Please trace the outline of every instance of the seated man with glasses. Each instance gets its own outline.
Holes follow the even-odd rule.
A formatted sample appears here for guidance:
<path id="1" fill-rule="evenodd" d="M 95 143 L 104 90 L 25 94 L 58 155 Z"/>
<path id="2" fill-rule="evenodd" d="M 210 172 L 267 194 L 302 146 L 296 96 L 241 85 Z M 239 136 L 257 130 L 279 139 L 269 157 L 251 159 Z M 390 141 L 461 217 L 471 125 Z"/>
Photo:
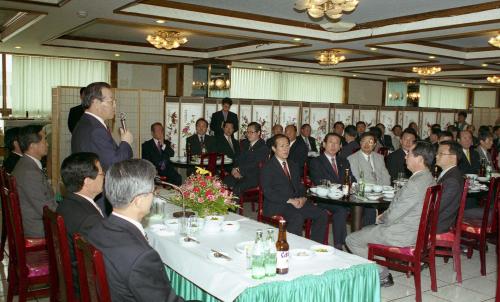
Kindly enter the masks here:
<path id="1" fill-rule="evenodd" d="M 150 162 L 140 159 L 130 159 L 113 164 L 106 173 L 105 191 L 107 198 L 113 207 L 113 211 L 109 217 L 93 227 L 88 234 L 88 241 L 102 252 L 104 260 L 108 284 L 112 301 L 141 301 L 145 302 L 162 301 L 183 301 L 183 299 L 177 296 L 171 286 L 162 261 L 158 253 L 149 245 L 146 234 L 141 224 L 141 220 L 149 213 L 154 197 L 154 178 L 156 174 L 156 169 Z"/>

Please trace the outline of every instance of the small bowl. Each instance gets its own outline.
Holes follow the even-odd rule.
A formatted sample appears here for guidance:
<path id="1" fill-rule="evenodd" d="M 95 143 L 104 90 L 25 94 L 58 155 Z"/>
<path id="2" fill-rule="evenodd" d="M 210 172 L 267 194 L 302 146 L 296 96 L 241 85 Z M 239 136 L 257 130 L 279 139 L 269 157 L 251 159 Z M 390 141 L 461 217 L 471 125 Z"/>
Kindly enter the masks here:
<path id="1" fill-rule="evenodd" d="M 237 221 L 224 221 L 222 225 L 222 230 L 225 232 L 235 232 L 239 230 L 240 228 L 240 223 Z"/>
<path id="2" fill-rule="evenodd" d="M 329 191 L 327 188 L 318 187 L 316 193 L 318 196 L 322 197 L 326 197 L 328 195 Z"/>
<path id="3" fill-rule="evenodd" d="M 310 190 L 312 193 L 317 194 L 317 189 L 319 188 L 315 187 L 311 187 Z"/>
<path id="4" fill-rule="evenodd" d="M 393 193 L 389 194 L 391 193 L 385 193 L 383 194 L 384 198 L 389 199 L 390 199 L 394 198 L 395 194 Z"/>
<path id="5" fill-rule="evenodd" d="M 365 192 L 372 192 L 373 190 L 373 186 L 371 185 L 366 184 L 365 187 Z"/>
<path id="6" fill-rule="evenodd" d="M 379 185 L 374 185 L 372 188 L 373 192 L 378 193 L 382 192 L 383 190 L 383 186 Z"/>
<path id="7" fill-rule="evenodd" d="M 380 199 L 380 196 L 378 195 L 369 195 L 365 197 L 368 197 L 366 198 L 372 201 L 375 201 Z"/>

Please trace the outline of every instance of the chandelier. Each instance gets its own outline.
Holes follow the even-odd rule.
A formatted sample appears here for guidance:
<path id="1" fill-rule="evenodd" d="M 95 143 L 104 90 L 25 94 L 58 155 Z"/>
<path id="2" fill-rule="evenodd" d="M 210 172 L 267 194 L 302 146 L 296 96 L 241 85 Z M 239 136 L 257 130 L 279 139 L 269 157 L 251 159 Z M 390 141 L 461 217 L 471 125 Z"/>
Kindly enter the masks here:
<path id="1" fill-rule="evenodd" d="M 320 61 L 318 63 L 321 65 L 335 65 L 339 63 L 340 62 L 345 60 L 345 56 L 337 56 L 338 52 L 334 50 L 329 50 L 325 51 L 322 51 L 318 57 L 315 58 Z"/>
<path id="2" fill-rule="evenodd" d="M 499 47 L 500 49 L 500 35 L 498 35 L 495 37 L 490 38 L 488 42 L 490 43 L 488 44 L 494 45 L 492 46 Z"/>
<path id="3" fill-rule="evenodd" d="M 153 35 L 148 35 L 146 39 L 151 44 L 155 47 L 159 49 L 164 48 L 168 50 L 179 47 L 180 45 L 184 44 L 188 41 L 186 37 L 182 36 L 179 32 L 171 31 L 159 30 Z"/>
<path id="4" fill-rule="evenodd" d="M 441 71 L 442 70 L 441 67 L 414 67 L 413 66 L 412 71 L 420 75 L 426 76 L 433 75 Z"/>
<path id="5" fill-rule="evenodd" d="M 500 84 L 500 76 L 489 76 L 491 77 L 487 77 L 487 80 L 492 83 L 496 84 Z"/>
<path id="6" fill-rule="evenodd" d="M 230 89 L 230 84 L 231 84 L 229 79 L 219 78 L 215 79 L 212 79 L 209 84 L 210 89 L 215 90 L 225 90 Z"/>
<path id="7" fill-rule="evenodd" d="M 358 0 L 296 0 L 294 8 L 299 11 L 307 10 L 308 14 L 313 18 L 320 18 L 326 15 L 329 19 L 336 20 L 340 19 L 344 12 L 350 12 L 355 9 L 359 2 Z"/>

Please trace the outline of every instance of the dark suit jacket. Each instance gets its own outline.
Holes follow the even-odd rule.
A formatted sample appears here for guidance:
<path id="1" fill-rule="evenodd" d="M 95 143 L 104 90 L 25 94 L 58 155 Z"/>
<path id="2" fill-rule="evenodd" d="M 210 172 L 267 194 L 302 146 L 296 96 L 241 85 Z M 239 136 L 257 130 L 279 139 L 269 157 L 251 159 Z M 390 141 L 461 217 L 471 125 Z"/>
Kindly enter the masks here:
<path id="1" fill-rule="evenodd" d="M 191 148 L 191 153 L 194 155 L 200 155 L 202 154 L 202 150 L 201 143 L 197 134 L 196 133 L 185 139 L 187 140 L 186 141 L 186 146 L 189 144 Z M 204 143 L 207 150 L 207 152 L 216 152 L 215 138 L 214 137 L 209 135 L 205 135 L 204 138 Z"/>
<path id="2" fill-rule="evenodd" d="M 174 156 L 174 151 L 171 147 L 170 141 L 166 140 L 163 141 L 165 148 L 160 152 L 153 138 L 142 144 L 142 159 L 145 159 L 154 164 L 158 172 L 158 175 L 167 177 L 167 181 L 176 185 L 180 185 L 182 182 L 181 176 L 177 173 L 170 161 L 170 157 Z"/>
<path id="3" fill-rule="evenodd" d="M 407 169 L 405 157 L 406 155 L 402 148 L 401 148 L 393 152 L 387 156 L 386 161 L 386 166 L 389 173 L 391 177 L 391 180 L 396 180 L 398 177 L 398 173 L 401 172 L 405 172 L 405 177 L 408 178 L 412 175 L 411 171 Z"/>
<path id="4" fill-rule="evenodd" d="M 311 147 L 311 150 L 309 151 L 318 152 L 316 145 L 316 139 L 313 137 L 309 136 L 307 139 L 309 140 L 309 143 Z M 307 148 L 307 145 L 304 139 L 300 134 L 297 138 L 297 140 L 302 140 L 306 146 Z"/>
<path id="5" fill-rule="evenodd" d="M 222 110 L 216 112 L 212 114 L 211 119 L 210 126 L 210 130 L 214 132 L 214 136 L 224 135 L 223 134 L 223 129 L 222 131 L 224 120 L 225 122 L 224 117 Z M 227 115 L 227 121 L 229 121 L 233 123 L 235 132 L 239 130 L 238 118 L 237 114 L 233 113 L 234 112 L 229 111 Z"/>
<path id="6" fill-rule="evenodd" d="M 69 131 L 72 133 L 78 122 L 84 113 L 85 111 L 81 105 L 78 105 L 71 108 L 70 109 L 68 116 L 68 120 L 67 122 Z"/>
<path id="7" fill-rule="evenodd" d="M 291 180 L 288 179 L 280 163 L 276 157 L 272 157 L 264 166 L 261 173 L 261 185 L 264 195 L 264 215 L 270 216 L 276 213 L 282 213 L 287 201 L 291 198 L 305 197 L 306 190 L 300 181 L 300 171 L 298 165 L 291 161 L 287 160 L 288 171 L 290 172 Z"/>
<path id="8" fill-rule="evenodd" d="M 389 150 L 394 150 L 393 144 L 392 143 L 392 139 L 390 135 L 383 135 L 383 138 L 381 140 L 382 145 L 385 147 L 391 149 Z"/>
<path id="9" fill-rule="evenodd" d="M 228 157 L 234 160 L 240 153 L 240 149 L 239 142 L 233 137 L 231 137 L 232 144 L 233 146 L 233 150 L 229 144 L 229 143 L 224 134 L 215 137 L 216 145 L 216 149 L 218 153 L 222 153 L 226 155 Z"/>
<path id="10" fill-rule="evenodd" d="M 260 175 L 259 162 L 267 162 L 269 154 L 269 150 L 263 140 L 259 139 L 250 149 L 250 144 L 248 140 L 244 140 L 242 143 L 242 147 L 240 155 L 237 157 L 235 162 L 233 166 L 239 168 L 240 174 L 244 177 L 236 182 L 239 190 L 245 190 L 245 189 L 257 186 L 259 183 Z M 229 180 L 232 177 L 225 177 Z"/>
<path id="11" fill-rule="evenodd" d="M 466 157 L 464 152 L 458 166 L 462 173 L 465 174 L 478 174 L 480 167 L 480 158 L 478 152 L 471 147 L 470 150 L 470 155 L 471 161 L 469 162 Z"/>
<path id="12" fill-rule="evenodd" d="M 18 189 L 20 206 L 25 237 L 41 238 L 45 236 L 43 221 L 43 208 L 46 204 L 54 211 L 57 205 L 55 201 L 53 192 L 46 176 L 33 159 L 26 155 L 20 158 L 13 171 L 12 174 L 16 179 L 17 191 Z"/>
<path id="13" fill-rule="evenodd" d="M 89 203 L 90 202 L 78 195 L 70 192 L 57 207 L 57 213 L 63 217 L 66 229 L 69 246 L 72 265 L 73 281 L 74 286 L 77 293 L 79 292 L 78 274 L 77 267 L 77 259 L 74 251 L 73 238 L 73 234 L 78 233 L 87 238 L 89 230 L 103 219 L 103 217 L 97 209 Z"/>
<path id="14" fill-rule="evenodd" d="M 346 158 L 352 154 L 359 149 L 360 149 L 360 147 L 359 143 L 355 140 L 351 142 L 342 146 L 342 148 L 339 153 L 339 156 L 345 158 Z"/>
<path id="15" fill-rule="evenodd" d="M 451 227 L 455 225 L 456 220 L 464 185 L 464 176 L 458 167 L 454 167 L 449 170 L 438 180 L 438 184 L 442 184 L 443 188 L 440 206 L 437 229 L 437 234 L 445 233 L 449 231 Z"/>
<path id="16" fill-rule="evenodd" d="M 304 165 L 308 157 L 308 149 L 304 141 L 298 137 L 297 138 L 291 147 L 289 152 L 288 161 L 292 161 L 296 163 L 301 171 L 300 175 L 304 174 L 303 173 L 303 169 Z"/>
<path id="17" fill-rule="evenodd" d="M 128 143 L 123 141 L 118 146 L 109 132 L 107 128 L 94 117 L 88 114 L 84 114 L 76 126 L 72 134 L 71 145 L 72 153 L 83 152 L 92 152 L 97 154 L 103 169 L 105 172 L 113 163 L 132 158 L 133 154 L 132 148 Z"/>
<path id="18" fill-rule="evenodd" d="M 159 255 L 148 243 L 145 237 L 137 227 L 129 222 L 112 214 L 108 218 L 97 224 L 91 229 L 88 235 L 88 241 L 101 251 L 103 255 L 110 292 L 112 301 L 128 302 L 137 301 L 141 302 L 166 301 L 172 302 L 177 301 L 183 301 L 183 298 L 177 297 L 171 286 L 165 271 L 164 265 Z"/>
<path id="19" fill-rule="evenodd" d="M 266 140 L 266 144 L 269 149 L 271 149 L 275 139 L 275 136 L 273 136 L 271 137 Z"/>
<path id="20" fill-rule="evenodd" d="M 343 184 L 345 176 L 345 169 L 349 169 L 349 173 L 351 177 L 351 183 L 356 181 L 352 174 L 350 170 L 350 165 L 348 160 L 340 156 L 336 156 L 336 161 L 338 172 L 338 176 L 335 174 L 331 163 L 324 153 L 317 157 L 312 159 L 310 163 L 310 168 L 309 173 L 311 179 L 315 185 L 319 185 L 322 179 L 326 179 L 334 183 Z"/>
<path id="21" fill-rule="evenodd" d="M 15 166 L 21 157 L 17 154 L 11 151 L 8 156 L 3 162 L 3 166 L 5 169 L 7 173 L 11 174 L 15 167 Z"/>

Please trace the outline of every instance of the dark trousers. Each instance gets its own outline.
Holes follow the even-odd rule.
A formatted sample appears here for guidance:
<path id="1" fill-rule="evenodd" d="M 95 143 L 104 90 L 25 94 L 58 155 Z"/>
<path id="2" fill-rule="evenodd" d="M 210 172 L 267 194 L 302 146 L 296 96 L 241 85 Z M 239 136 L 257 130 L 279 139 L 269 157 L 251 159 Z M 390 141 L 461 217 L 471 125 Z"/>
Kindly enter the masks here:
<path id="1" fill-rule="evenodd" d="M 318 204 L 318 207 L 328 210 L 333 214 L 332 221 L 333 219 L 333 238 L 334 246 L 338 248 L 345 244 L 345 240 L 347 235 L 346 223 L 347 217 L 350 211 L 350 209 L 346 207 L 340 205 L 326 204 Z"/>
<path id="2" fill-rule="evenodd" d="M 274 207 L 270 210 L 265 212 L 265 216 L 282 215 L 287 222 L 287 231 L 302 237 L 304 222 L 307 219 L 312 219 L 311 236 L 311 240 L 322 243 L 324 239 L 328 221 L 328 216 L 326 211 L 316 206 L 309 202 L 306 202 L 302 208 L 298 209 L 289 203 L 279 207 Z"/>

